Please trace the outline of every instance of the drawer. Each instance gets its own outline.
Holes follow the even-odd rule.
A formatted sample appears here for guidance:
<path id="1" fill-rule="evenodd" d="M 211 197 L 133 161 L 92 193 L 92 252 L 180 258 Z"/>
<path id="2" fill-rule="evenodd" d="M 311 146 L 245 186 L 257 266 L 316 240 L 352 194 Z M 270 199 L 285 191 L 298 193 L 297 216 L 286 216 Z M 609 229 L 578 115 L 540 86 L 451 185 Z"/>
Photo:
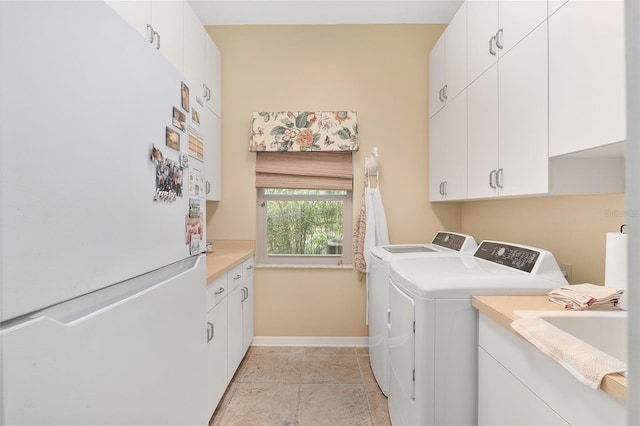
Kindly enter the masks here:
<path id="1" fill-rule="evenodd" d="M 227 274 L 227 287 L 229 292 L 233 291 L 233 290 L 243 282 L 243 263 L 230 270 Z"/>
<path id="2" fill-rule="evenodd" d="M 243 262 L 242 267 L 243 265 L 243 278 L 246 280 L 248 276 L 249 277 L 253 275 L 254 267 L 254 261 L 253 257 L 251 257 Z"/>
<path id="3" fill-rule="evenodd" d="M 206 306 L 207 312 L 211 309 L 223 299 L 227 294 L 227 274 L 225 274 L 215 280 L 207 285 L 206 294 L 206 299 L 207 301 Z"/>

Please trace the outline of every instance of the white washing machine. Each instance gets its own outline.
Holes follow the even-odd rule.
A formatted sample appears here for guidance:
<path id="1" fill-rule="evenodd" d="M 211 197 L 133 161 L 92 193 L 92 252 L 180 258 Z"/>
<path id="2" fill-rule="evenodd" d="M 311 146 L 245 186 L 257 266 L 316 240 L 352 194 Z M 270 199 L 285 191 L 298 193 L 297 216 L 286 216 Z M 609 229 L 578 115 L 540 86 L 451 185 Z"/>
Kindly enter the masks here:
<path id="1" fill-rule="evenodd" d="M 425 244 L 391 245 L 378 246 L 371 248 L 371 262 L 368 280 L 368 314 L 369 336 L 369 357 L 371 367 L 377 382 L 382 392 L 388 396 L 389 390 L 389 376 L 388 337 L 387 318 L 389 290 L 389 262 L 403 258 L 457 256 L 464 254 L 472 255 L 477 247 L 477 244 L 473 237 L 463 234 L 442 231 L 436 233 L 431 243 Z"/>
<path id="2" fill-rule="evenodd" d="M 390 385 L 388 402 L 391 421 L 395 426 L 404 425 L 436 426 L 477 424 L 477 368 L 478 314 L 471 304 L 471 295 L 543 295 L 554 289 L 568 284 L 552 254 L 542 249 L 493 241 L 483 241 L 472 256 L 400 259 L 391 263 L 389 294 L 390 313 L 387 324 L 389 331 Z"/>

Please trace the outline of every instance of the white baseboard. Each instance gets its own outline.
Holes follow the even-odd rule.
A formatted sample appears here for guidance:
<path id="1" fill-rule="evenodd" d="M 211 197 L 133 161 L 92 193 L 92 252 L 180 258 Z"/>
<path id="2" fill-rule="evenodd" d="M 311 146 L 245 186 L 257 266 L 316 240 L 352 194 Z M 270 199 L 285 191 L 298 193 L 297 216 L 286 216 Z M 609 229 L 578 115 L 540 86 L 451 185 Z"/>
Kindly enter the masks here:
<path id="1" fill-rule="evenodd" d="M 324 337 L 302 336 L 254 336 L 251 346 L 296 346 L 319 347 L 368 347 L 368 337 Z"/>

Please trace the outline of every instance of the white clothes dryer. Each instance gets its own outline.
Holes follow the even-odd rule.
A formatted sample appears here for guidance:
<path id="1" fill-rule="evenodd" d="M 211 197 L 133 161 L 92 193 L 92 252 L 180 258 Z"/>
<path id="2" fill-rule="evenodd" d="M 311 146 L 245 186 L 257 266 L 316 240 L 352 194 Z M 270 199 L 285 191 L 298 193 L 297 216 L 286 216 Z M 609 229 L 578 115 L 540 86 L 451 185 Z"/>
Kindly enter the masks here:
<path id="1" fill-rule="evenodd" d="M 477 374 L 478 314 L 471 304 L 472 295 L 543 295 L 552 289 L 568 284 L 552 254 L 546 250 L 508 243 L 483 241 L 472 256 L 400 259 L 391 263 L 389 294 L 390 314 L 387 321 L 389 332 L 390 386 L 388 401 L 391 420 L 395 426 L 406 425 L 435 426 L 477 424 Z"/>
<path id="2" fill-rule="evenodd" d="M 472 255 L 478 246 L 473 236 L 451 232 L 440 231 L 436 233 L 431 243 L 427 244 L 388 245 L 372 247 L 371 252 L 371 262 L 368 280 L 368 314 L 369 336 L 369 354 L 370 364 L 375 378 L 382 392 L 388 397 L 389 391 L 389 370 L 387 314 L 389 306 L 389 262 L 403 258 L 454 256 L 465 254 Z"/>

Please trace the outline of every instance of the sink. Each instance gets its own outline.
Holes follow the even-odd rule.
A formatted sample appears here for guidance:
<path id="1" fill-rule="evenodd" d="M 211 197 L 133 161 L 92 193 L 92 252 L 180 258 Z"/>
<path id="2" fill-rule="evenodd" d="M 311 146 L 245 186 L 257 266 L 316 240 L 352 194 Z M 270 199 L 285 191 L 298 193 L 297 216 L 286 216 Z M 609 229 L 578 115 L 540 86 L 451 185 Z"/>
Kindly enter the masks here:
<path id="1" fill-rule="evenodd" d="M 627 363 L 627 320 L 628 316 L 626 311 L 547 311 L 522 310 L 513 312 L 518 316 L 532 318 L 530 317 L 540 318 L 586 343 L 623 362 Z"/>

